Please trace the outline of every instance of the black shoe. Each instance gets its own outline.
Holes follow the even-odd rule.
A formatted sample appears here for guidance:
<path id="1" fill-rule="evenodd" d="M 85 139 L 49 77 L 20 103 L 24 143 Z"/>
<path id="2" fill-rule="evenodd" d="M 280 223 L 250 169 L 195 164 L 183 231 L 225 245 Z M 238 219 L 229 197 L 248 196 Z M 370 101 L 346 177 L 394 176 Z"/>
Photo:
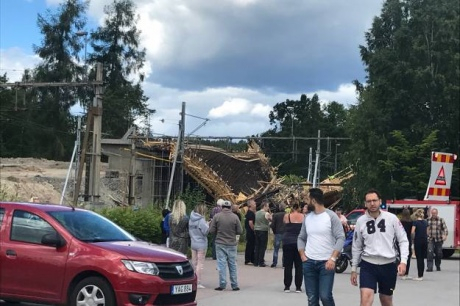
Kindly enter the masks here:
<path id="1" fill-rule="evenodd" d="M 238 287 L 236 287 L 231 290 L 235 291 L 239 291 L 241 289 Z"/>
<path id="2" fill-rule="evenodd" d="M 438 267 L 437 266 L 436 271 L 441 271 L 441 269 L 442 268 Z"/>
<path id="3" fill-rule="evenodd" d="M 268 265 L 264 264 L 260 264 L 259 267 L 266 267 Z"/>
<path id="4" fill-rule="evenodd" d="M 427 269 L 426 272 L 433 272 L 433 270 L 431 269 Z"/>
<path id="5" fill-rule="evenodd" d="M 270 267 L 272 268 L 276 268 L 276 264 L 273 263 Z"/>
<path id="6" fill-rule="evenodd" d="M 226 288 L 218 287 L 213 290 L 220 291 L 222 291 Z"/>

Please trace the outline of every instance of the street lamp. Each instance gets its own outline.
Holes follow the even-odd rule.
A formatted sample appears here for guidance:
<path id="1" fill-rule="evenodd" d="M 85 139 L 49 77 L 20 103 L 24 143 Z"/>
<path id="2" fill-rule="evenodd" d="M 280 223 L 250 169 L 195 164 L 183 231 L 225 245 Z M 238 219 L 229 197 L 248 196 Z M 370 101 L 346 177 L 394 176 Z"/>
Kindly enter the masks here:
<path id="1" fill-rule="evenodd" d="M 336 143 L 335 150 L 335 159 L 334 170 L 334 174 L 338 173 L 337 172 L 337 150 L 340 145 L 340 143 Z"/>
<path id="2" fill-rule="evenodd" d="M 88 32 L 86 31 L 80 31 L 76 32 L 76 35 L 80 37 L 84 37 L 85 46 L 84 51 L 84 65 L 85 77 L 85 81 L 88 81 L 87 68 L 87 48 L 88 36 Z"/>

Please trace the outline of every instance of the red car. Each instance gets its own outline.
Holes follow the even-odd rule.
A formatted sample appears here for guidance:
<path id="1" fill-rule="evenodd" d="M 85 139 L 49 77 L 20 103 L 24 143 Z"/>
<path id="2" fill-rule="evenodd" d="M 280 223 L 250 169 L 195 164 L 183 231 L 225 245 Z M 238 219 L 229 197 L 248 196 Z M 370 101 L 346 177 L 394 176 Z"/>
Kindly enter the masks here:
<path id="1" fill-rule="evenodd" d="M 196 306 L 197 279 L 192 266 L 184 255 L 167 248 L 138 240 L 111 221 L 92 211 L 56 205 L 47 205 L 27 203 L 8 203 L 0 202 L 0 300 L 16 302 L 21 301 L 74 306 L 83 305 L 111 306 L 118 305 L 159 305 Z"/>

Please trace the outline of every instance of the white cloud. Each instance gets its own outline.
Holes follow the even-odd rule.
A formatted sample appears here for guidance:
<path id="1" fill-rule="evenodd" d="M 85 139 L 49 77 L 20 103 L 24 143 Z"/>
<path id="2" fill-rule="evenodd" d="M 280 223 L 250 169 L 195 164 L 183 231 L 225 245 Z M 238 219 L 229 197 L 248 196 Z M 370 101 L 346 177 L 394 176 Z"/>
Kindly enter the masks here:
<path id="1" fill-rule="evenodd" d="M 290 100 L 299 100 L 302 93 L 286 93 L 269 90 L 257 90 L 233 87 L 209 88 L 199 91 L 183 91 L 176 89 L 163 87 L 158 84 L 148 83 L 144 86 L 146 95 L 150 97 L 149 107 L 157 111 L 151 118 L 151 125 L 154 133 L 169 135 L 176 135 L 180 118 L 182 100 L 186 102 L 186 114 L 191 115 L 186 117 L 186 134 L 189 133 L 205 120 L 194 117 L 207 118 L 211 120 L 193 134 L 204 136 L 238 136 L 243 137 L 254 134 L 260 134 L 270 128 L 268 115 L 275 104 Z M 305 94 L 310 98 L 316 93 L 323 103 L 334 101 L 352 104 L 356 102 L 353 84 L 343 84 L 333 91 L 322 90 Z"/>
<path id="2" fill-rule="evenodd" d="M 22 49 L 15 47 L 5 49 L 0 49 L 0 72 L 2 75 L 6 73 L 9 79 L 9 82 L 15 82 L 20 81 L 23 75 L 25 70 L 33 68 L 40 60 L 38 56 L 34 55 L 26 54 Z"/>
<path id="3" fill-rule="evenodd" d="M 67 0 L 46 0 L 47 7 L 48 6 L 56 6 L 60 4 L 65 2 Z"/>
<path id="4" fill-rule="evenodd" d="M 335 101 L 347 105 L 355 104 L 357 101 L 356 89 L 355 85 L 351 84 L 341 84 L 336 91 L 319 90 L 312 93 L 306 95 L 311 96 L 316 93 L 320 99 L 322 101 L 326 102 L 330 102 Z"/>

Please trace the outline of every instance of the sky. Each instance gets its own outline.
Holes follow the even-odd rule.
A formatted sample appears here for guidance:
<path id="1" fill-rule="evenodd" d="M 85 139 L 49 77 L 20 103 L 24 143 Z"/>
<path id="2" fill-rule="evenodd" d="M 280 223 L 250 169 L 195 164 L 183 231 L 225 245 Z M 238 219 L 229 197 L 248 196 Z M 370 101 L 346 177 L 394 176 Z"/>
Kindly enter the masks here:
<path id="1" fill-rule="evenodd" d="M 302 93 L 311 98 L 316 93 L 324 103 L 335 101 L 348 106 L 356 103 L 356 95 L 352 80 L 366 81 L 366 73 L 359 52 L 359 45 L 365 45 L 365 33 L 371 29 L 373 18 L 381 13 L 383 0 L 247 0 L 133 0 L 140 18 L 138 24 L 141 42 L 147 53 L 144 71 L 147 77 L 143 85 L 144 92 L 148 99 L 149 108 L 157 111 L 149 118 L 153 134 L 177 136 L 182 102 L 186 103 L 186 136 L 195 130 L 194 136 L 242 137 L 261 133 L 271 128 L 268 116 L 275 104 L 288 100 L 299 100 Z M 46 15 L 46 10 L 55 11 L 62 0 L 0 0 L 0 74 L 7 73 L 11 82 L 18 81 L 26 68 L 32 68 L 41 60 L 34 54 L 33 46 L 41 44 L 42 36 L 37 26 L 37 14 Z M 103 7 L 112 0 L 92 0 L 89 5 L 87 31 L 90 32 L 103 22 Z M 204 118 L 209 119 L 203 127 Z"/>

